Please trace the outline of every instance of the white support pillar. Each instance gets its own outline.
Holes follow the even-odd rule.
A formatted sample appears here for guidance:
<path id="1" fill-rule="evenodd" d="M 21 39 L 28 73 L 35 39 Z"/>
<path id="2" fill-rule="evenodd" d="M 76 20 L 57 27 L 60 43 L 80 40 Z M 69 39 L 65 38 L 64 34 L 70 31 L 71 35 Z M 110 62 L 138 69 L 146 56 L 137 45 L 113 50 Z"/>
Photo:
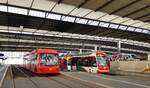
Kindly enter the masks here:
<path id="1" fill-rule="evenodd" d="M 121 41 L 118 41 L 117 45 L 118 49 L 118 53 L 120 53 L 121 49 Z"/>
<path id="2" fill-rule="evenodd" d="M 101 51 L 101 45 L 100 44 L 98 48 L 100 48 L 97 50 Z"/>
<path id="3" fill-rule="evenodd" d="M 98 46 L 95 45 L 94 47 L 94 51 L 97 52 L 98 50 Z"/>
<path id="4" fill-rule="evenodd" d="M 79 49 L 79 53 L 82 54 L 82 49 Z"/>
<path id="5" fill-rule="evenodd" d="M 150 61 L 150 52 L 148 55 L 148 61 Z"/>

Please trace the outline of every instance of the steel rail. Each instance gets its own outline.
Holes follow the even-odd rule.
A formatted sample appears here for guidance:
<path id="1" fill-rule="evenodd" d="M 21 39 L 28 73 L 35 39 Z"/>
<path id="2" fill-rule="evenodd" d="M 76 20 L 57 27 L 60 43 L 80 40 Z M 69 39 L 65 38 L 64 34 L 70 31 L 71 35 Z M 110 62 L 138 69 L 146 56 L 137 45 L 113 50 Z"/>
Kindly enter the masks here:
<path id="1" fill-rule="evenodd" d="M 36 83 L 24 72 L 19 68 L 15 66 L 14 66 L 17 70 L 18 68 L 18 72 L 19 71 L 25 76 L 26 76 L 29 81 L 31 81 L 31 82 L 34 86 L 34 88 L 41 88 L 36 84 L 38 83 Z"/>

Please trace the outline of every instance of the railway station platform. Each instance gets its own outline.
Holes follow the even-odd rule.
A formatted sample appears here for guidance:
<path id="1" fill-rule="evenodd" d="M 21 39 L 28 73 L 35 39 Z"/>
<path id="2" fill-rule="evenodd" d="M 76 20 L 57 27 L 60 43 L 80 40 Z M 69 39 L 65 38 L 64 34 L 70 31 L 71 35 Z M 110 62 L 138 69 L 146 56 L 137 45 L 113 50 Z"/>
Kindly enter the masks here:
<path id="1" fill-rule="evenodd" d="M 40 75 L 34 74 L 23 68 L 18 66 L 9 66 L 9 68 L 7 68 L 4 79 L 0 87 L 1 88 L 38 88 L 50 88 L 48 87 L 55 88 L 150 88 L 150 78 L 146 77 L 128 76 L 115 75 L 101 74 L 90 73 L 77 71 L 73 72 L 61 72 L 60 74 L 50 75 Z"/>
<path id="2" fill-rule="evenodd" d="M 150 0 L 0 0 L 0 88 L 150 88 Z"/>
<path id="3" fill-rule="evenodd" d="M 82 72 L 62 72 L 62 74 L 66 75 L 73 78 L 87 82 L 95 84 L 102 85 L 107 88 L 150 88 L 150 77 L 145 77 L 129 76 L 113 75 L 96 74 L 92 73 Z"/>
<path id="4" fill-rule="evenodd" d="M 10 66 L 7 72 L 7 76 L 6 74 L 3 84 L 0 88 L 106 88 L 102 85 L 97 85 L 76 79 L 66 75 L 61 74 L 49 75 L 41 75 L 33 74 L 27 70 L 17 66 L 12 66 L 11 68 Z M 8 74 L 11 73 L 13 74 Z M 12 79 L 7 79 L 10 78 Z"/>

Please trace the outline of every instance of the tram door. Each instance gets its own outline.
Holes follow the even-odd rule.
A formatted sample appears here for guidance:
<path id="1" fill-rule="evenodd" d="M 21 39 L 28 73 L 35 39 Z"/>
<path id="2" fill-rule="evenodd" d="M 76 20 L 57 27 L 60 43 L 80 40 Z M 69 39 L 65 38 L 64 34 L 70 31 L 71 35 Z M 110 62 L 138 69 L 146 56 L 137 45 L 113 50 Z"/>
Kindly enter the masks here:
<path id="1" fill-rule="evenodd" d="M 89 68 L 89 72 L 92 73 L 97 73 L 97 67 L 96 58 L 94 57 L 90 57 L 89 60 L 89 64 L 90 64 Z"/>

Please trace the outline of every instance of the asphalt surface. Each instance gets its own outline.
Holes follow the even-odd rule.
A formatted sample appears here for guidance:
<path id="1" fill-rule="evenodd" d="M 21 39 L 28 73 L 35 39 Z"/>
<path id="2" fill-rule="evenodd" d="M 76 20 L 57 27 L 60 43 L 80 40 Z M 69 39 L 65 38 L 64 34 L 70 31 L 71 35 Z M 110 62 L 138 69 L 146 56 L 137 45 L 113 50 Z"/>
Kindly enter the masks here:
<path id="1" fill-rule="evenodd" d="M 84 72 L 63 72 L 61 73 L 75 78 L 77 78 L 83 80 L 85 80 L 93 83 L 102 85 L 112 88 L 150 88 L 150 78 L 143 77 L 127 76 L 111 75 L 95 74 L 88 73 Z"/>

